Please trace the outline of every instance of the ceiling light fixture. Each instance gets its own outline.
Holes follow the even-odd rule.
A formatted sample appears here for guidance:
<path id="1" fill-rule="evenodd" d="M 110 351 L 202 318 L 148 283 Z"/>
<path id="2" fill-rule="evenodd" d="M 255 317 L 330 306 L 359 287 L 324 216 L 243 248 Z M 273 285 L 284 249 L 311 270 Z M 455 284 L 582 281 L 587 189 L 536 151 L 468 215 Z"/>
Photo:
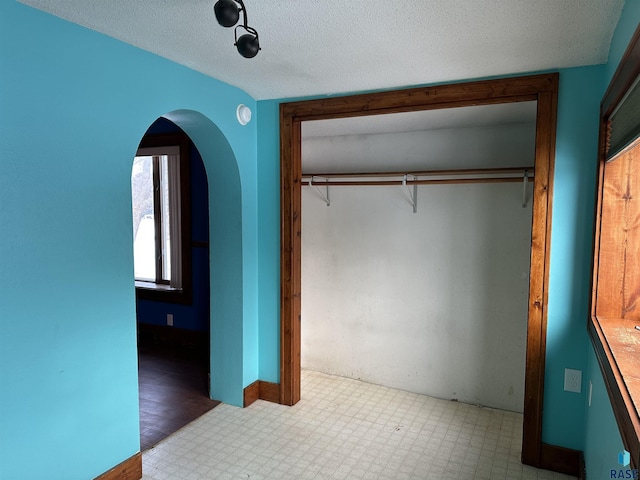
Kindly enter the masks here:
<path id="1" fill-rule="evenodd" d="M 237 25 L 234 31 L 235 41 L 234 45 L 237 47 L 239 53 L 246 58 L 251 58 L 255 57 L 260 49 L 258 35 L 257 31 L 253 28 L 248 26 L 246 10 L 245 6 L 242 0 L 218 0 L 214 6 L 214 10 L 217 21 L 221 26 L 229 28 L 234 26 L 238 21 L 240 16 L 240 12 L 242 12 L 244 20 L 242 25 Z M 243 28 L 246 32 L 238 38 L 238 28 Z"/>

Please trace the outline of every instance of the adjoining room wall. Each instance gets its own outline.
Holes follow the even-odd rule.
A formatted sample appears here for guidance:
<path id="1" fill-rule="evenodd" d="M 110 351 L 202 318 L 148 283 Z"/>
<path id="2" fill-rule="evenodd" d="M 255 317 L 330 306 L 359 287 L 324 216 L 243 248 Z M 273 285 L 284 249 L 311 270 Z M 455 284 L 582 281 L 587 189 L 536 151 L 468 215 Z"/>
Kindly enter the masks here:
<path id="1" fill-rule="evenodd" d="M 136 306 L 137 319 L 138 323 L 167 327 L 167 314 L 171 314 L 173 318 L 173 328 L 202 332 L 210 332 L 210 292 L 209 269 L 209 227 L 208 190 L 207 174 L 200 154 L 193 142 L 189 139 L 190 179 L 189 183 L 191 212 L 191 243 L 190 247 L 192 263 L 192 298 L 189 304 L 162 302 L 153 300 L 137 299 Z M 151 134 L 170 133 L 181 129 L 163 117 L 154 122 L 147 133 Z"/>

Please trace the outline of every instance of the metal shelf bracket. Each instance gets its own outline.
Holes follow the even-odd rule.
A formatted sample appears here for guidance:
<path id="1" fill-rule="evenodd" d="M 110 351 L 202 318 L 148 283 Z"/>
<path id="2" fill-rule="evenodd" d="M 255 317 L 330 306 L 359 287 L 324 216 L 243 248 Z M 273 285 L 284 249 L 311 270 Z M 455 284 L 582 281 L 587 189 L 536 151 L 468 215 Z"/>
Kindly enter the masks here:
<path id="1" fill-rule="evenodd" d="M 330 206 L 329 184 L 329 178 L 325 179 L 326 183 L 325 188 L 326 193 L 323 193 L 321 189 L 316 184 L 315 186 L 313 182 L 314 180 L 314 176 L 311 176 L 309 180 L 309 186 L 313 186 L 318 192 L 322 198 L 325 202 L 327 206 Z"/>
<path id="2" fill-rule="evenodd" d="M 417 213 L 417 183 L 413 183 L 413 194 L 409 185 L 407 185 L 408 174 L 404 174 L 402 184 L 407 187 L 408 192 L 410 197 L 413 208 L 413 213 Z M 417 180 L 417 176 L 413 176 L 414 178 L 412 179 Z"/>

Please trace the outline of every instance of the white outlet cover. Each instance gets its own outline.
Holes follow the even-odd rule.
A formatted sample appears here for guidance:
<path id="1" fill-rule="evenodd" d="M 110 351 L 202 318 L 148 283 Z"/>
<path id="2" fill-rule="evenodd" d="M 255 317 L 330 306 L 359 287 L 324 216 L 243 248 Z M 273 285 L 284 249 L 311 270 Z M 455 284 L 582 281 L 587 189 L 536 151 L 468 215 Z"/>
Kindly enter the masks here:
<path id="1" fill-rule="evenodd" d="M 571 369 L 565 368 L 564 386 L 564 390 L 568 392 L 581 393 L 581 389 L 582 371 L 580 370 Z"/>

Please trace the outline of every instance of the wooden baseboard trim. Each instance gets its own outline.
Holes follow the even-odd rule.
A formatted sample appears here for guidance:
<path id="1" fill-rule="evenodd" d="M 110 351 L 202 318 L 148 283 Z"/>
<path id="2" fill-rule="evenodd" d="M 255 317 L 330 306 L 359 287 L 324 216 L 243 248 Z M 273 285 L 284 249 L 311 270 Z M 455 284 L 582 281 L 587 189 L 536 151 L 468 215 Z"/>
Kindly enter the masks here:
<path id="1" fill-rule="evenodd" d="M 95 478 L 94 480 L 140 480 L 142 477 L 142 456 L 140 451 L 134 455 L 106 472 Z"/>
<path id="2" fill-rule="evenodd" d="M 275 403 L 280 403 L 280 384 L 257 380 L 245 388 L 243 392 L 243 406 L 247 407 L 259 399 Z"/>
<path id="3" fill-rule="evenodd" d="M 244 388 L 243 395 L 243 407 L 247 407 L 259 399 L 259 393 L 260 381 L 258 380 L 248 386 Z"/>
<path id="4" fill-rule="evenodd" d="M 262 381 L 260 381 L 260 388 L 259 392 L 260 396 L 260 399 L 271 402 L 276 403 L 280 403 L 280 384 Z"/>
<path id="5" fill-rule="evenodd" d="M 542 443 L 541 447 L 540 466 L 541 468 L 578 477 L 579 478 L 585 478 L 583 452 L 553 445 Z"/>

